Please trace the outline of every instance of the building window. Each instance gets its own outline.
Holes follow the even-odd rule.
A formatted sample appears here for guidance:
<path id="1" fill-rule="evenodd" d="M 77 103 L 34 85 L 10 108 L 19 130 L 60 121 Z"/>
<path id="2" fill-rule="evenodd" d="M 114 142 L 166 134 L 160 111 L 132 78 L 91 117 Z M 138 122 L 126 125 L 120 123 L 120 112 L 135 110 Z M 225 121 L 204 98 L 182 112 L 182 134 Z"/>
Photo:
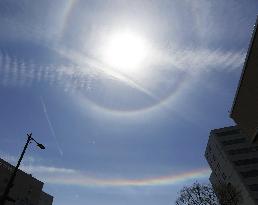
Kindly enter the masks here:
<path id="1" fill-rule="evenodd" d="M 244 178 L 257 177 L 258 175 L 258 170 L 257 169 L 253 169 L 255 170 L 252 170 L 244 172 L 240 172 L 241 174 Z"/>
<path id="2" fill-rule="evenodd" d="M 240 130 L 238 129 L 233 129 L 235 130 L 230 130 L 216 133 L 214 133 L 218 136 L 222 136 L 233 135 L 240 134 Z"/>
<path id="3" fill-rule="evenodd" d="M 253 185 L 249 185 L 250 190 L 253 191 L 258 191 L 258 184 L 251 184 Z"/>
<path id="4" fill-rule="evenodd" d="M 248 148 L 234 149 L 228 151 L 228 154 L 231 155 L 243 154 L 250 153 L 258 151 L 258 146 L 254 147 L 252 147 L 250 148 L 251 147 Z"/>
<path id="5" fill-rule="evenodd" d="M 257 164 L 258 162 L 258 158 L 250 158 L 252 159 L 247 159 L 234 161 L 234 164 L 238 166 L 247 165 L 253 164 Z"/>
<path id="6" fill-rule="evenodd" d="M 245 142 L 246 139 L 244 138 L 239 138 L 231 140 L 222 141 L 222 144 L 225 146 L 230 145 L 237 144 Z"/>

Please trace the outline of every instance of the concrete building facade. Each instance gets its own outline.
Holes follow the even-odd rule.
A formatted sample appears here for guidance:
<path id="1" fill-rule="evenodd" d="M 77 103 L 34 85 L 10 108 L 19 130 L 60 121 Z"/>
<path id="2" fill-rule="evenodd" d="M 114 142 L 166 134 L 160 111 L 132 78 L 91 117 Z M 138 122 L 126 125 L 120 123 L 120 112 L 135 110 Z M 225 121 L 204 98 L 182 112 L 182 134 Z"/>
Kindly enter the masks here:
<path id="1" fill-rule="evenodd" d="M 252 144 L 237 126 L 225 127 L 227 128 L 216 129 L 211 131 L 205 153 L 206 158 L 212 171 L 210 178 L 210 181 L 214 187 L 221 184 L 231 185 L 241 192 L 243 200 L 241 204 L 244 205 L 258 205 L 258 145 Z"/>
<path id="2" fill-rule="evenodd" d="M 52 196 L 48 194 L 43 191 L 42 190 L 40 197 L 38 205 L 51 205 L 53 201 L 53 196 Z"/>
<path id="3" fill-rule="evenodd" d="M 10 197 L 15 200 L 15 203 L 10 201 L 8 201 L 4 204 L 9 205 L 51 205 L 53 201 L 53 196 L 49 195 L 42 191 L 42 190 L 44 183 L 38 180 L 31 175 L 24 172 L 20 170 L 18 170 L 14 183 L 14 184 L 10 191 L 9 196 Z M 7 162 L 1 159 L 0 160 L 0 196 L 2 196 L 12 172 L 14 170 L 14 166 L 13 166 Z"/>
<path id="4" fill-rule="evenodd" d="M 250 141 L 258 143 L 258 106 L 257 108 L 258 100 L 258 82 L 257 78 L 258 74 L 258 17 L 255 26 L 254 26 L 252 38 L 249 47 L 245 60 L 241 76 L 235 96 L 231 111 L 230 116 L 236 123 L 246 135 Z"/>

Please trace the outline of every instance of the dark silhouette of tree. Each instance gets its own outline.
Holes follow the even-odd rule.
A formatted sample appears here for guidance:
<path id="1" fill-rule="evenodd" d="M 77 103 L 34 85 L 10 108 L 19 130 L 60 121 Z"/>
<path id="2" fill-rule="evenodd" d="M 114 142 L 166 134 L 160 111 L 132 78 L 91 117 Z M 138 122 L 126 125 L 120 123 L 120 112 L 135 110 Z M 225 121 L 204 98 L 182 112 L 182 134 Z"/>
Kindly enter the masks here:
<path id="1" fill-rule="evenodd" d="M 229 185 L 223 184 L 215 187 L 215 191 L 213 188 L 210 184 L 201 184 L 197 182 L 192 185 L 187 187 L 182 188 L 179 193 L 179 196 L 176 201 L 176 205 L 238 205 L 242 200 L 241 193 L 235 188 L 230 184 Z"/>

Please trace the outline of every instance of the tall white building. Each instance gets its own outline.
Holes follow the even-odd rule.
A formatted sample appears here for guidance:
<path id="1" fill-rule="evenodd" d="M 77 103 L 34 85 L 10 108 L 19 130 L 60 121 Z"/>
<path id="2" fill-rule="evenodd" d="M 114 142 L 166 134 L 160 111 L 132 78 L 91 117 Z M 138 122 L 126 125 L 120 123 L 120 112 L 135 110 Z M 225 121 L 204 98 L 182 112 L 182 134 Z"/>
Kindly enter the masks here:
<path id="1" fill-rule="evenodd" d="M 4 205 L 52 205 L 53 200 L 53 196 L 50 195 L 42 191 L 42 190 L 44 183 L 38 180 L 31 175 L 24 172 L 20 170 L 18 170 L 14 183 L 13 187 L 12 187 L 8 196 L 9 197 L 15 200 L 15 203 L 10 201 L 6 201 Z M 13 172 L 14 168 L 14 166 L 13 166 L 7 162 L 1 159 L 0 160 L 0 197 L 2 196 L 7 184 L 12 172 Z"/>
<path id="2" fill-rule="evenodd" d="M 250 142 L 237 126 L 232 126 L 219 129 L 216 129 L 211 131 L 205 153 L 205 156 L 209 164 L 212 171 L 210 178 L 210 181 L 214 187 L 214 185 L 225 184 L 230 184 L 242 192 L 241 193 L 243 199 L 242 204 L 245 205 L 258 205 L 258 146 Z"/>

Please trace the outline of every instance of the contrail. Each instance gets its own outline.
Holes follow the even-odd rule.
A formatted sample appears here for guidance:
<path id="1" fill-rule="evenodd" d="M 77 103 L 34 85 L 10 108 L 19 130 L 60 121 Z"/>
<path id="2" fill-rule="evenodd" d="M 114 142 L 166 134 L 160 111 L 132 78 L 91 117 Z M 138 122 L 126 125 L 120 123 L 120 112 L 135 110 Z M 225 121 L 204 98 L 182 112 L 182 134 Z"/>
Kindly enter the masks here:
<path id="1" fill-rule="evenodd" d="M 46 106 L 42 97 L 40 97 L 41 103 L 43 108 L 44 114 L 49 126 L 52 136 L 54 139 L 58 150 L 61 156 L 63 156 L 63 152 L 58 142 L 55 131 L 54 130 L 53 126 L 49 118 Z"/>
<path id="2" fill-rule="evenodd" d="M 137 82 L 125 74 L 113 69 L 113 68 L 106 65 L 98 61 L 93 58 L 88 57 L 81 54 L 80 53 L 69 50 L 68 52 L 65 50 L 60 48 L 56 48 L 55 51 L 56 51 L 61 55 L 67 58 L 73 62 L 82 66 L 89 66 L 94 68 L 112 77 L 125 83 L 131 87 L 134 88 L 143 93 L 149 97 L 153 100 L 159 101 L 161 100 L 148 90 L 146 89 Z"/>

